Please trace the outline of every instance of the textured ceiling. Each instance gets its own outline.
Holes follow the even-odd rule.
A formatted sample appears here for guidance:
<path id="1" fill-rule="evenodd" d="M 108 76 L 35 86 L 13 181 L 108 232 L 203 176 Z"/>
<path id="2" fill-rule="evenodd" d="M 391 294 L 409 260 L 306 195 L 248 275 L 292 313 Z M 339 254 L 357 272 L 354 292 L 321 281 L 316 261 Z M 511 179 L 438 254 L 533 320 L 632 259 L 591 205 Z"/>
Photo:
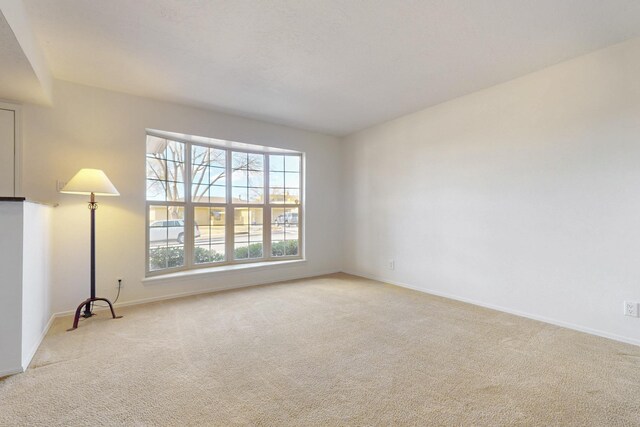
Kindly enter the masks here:
<path id="1" fill-rule="evenodd" d="M 353 1 L 335 0 L 134 0 L 24 0 L 37 36 L 55 78 L 154 98 L 195 105 L 337 135 L 343 135 L 531 72 L 572 57 L 640 35 L 640 0 L 424 0 L 416 1 L 374 0 Z"/>
<path id="2" fill-rule="evenodd" d="M 13 32 L 2 13 L 0 13 L 0 99 L 11 101 L 38 103 L 43 103 L 47 102 L 45 94 L 37 77 Z"/>

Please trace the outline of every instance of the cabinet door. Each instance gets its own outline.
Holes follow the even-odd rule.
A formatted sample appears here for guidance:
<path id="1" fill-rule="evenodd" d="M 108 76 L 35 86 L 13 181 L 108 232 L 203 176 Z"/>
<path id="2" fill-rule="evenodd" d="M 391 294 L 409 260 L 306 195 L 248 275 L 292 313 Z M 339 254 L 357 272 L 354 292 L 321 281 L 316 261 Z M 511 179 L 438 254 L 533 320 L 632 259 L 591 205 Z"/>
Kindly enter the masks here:
<path id="1" fill-rule="evenodd" d="M 0 197 L 5 196 L 15 196 L 14 182 L 15 178 L 15 133 L 14 129 L 15 123 L 15 111 L 0 108 Z"/>

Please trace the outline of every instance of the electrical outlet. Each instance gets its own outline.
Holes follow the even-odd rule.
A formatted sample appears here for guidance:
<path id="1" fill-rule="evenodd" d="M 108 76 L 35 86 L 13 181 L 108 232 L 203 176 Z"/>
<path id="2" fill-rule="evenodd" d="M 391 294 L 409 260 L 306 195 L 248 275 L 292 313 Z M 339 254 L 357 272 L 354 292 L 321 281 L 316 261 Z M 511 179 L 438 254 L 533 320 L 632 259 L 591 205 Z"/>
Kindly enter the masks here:
<path id="1" fill-rule="evenodd" d="M 640 316 L 639 309 L 640 304 L 637 302 L 624 301 L 624 315 L 627 316 L 634 317 L 638 317 Z"/>
<path id="2" fill-rule="evenodd" d="M 122 277 L 118 277 L 117 279 L 116 277 L 116 288 L 122 287 L 124 286 L 124 282 Z"/>
<path id="3" fill-rule="evenodd" d="M 389 270 L 394 270 L 395 268 L 395 261 L 392 259 L 391 258 L 388 262 L 388 266 Z"/>

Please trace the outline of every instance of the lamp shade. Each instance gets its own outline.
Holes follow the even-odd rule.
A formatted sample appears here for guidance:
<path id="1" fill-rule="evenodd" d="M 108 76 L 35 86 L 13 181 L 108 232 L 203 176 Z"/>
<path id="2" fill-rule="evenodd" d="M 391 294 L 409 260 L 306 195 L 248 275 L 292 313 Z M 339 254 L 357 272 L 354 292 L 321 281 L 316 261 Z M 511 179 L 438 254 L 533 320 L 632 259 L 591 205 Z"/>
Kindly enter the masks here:
<path id="1" fill-rule="evenodd" d="M 117 196 L 120 194 L 103 171 L 98 169 L 82 169 L 74 175 L 60 191 L 61 193 L 76 194 L 92 194 L 103 196 Z"/>

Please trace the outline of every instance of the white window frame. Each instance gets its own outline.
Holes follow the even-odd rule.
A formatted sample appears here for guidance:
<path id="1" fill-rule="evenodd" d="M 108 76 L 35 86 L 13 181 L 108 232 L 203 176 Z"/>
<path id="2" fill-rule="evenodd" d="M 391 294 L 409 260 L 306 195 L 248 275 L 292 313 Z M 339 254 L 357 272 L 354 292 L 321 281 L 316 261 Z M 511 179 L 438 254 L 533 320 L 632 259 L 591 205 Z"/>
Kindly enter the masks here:
<path id="1" fill-rule="evenodd" d="M 299 260 L 304 259 L 304 217 L 305 153 L 272 147 L 263 147 L 259 149 L 238 148 L 212 143 L 198 142 L 147 130 L 146 135 L 165 139 L 185 144 L 185 202 L 165 201 L 150 201 L 146 199 L 146 183 L 147 177 L 145 172 L 145 197 L 146 202 L 145 225 L 145 278 L 185 271 L 208 269 L 232 265 Z M 184 266 L 156 270 L 150 270 L 149 256 L 150 246 L 150 206 L 179 206 L 184 208 Z M 191 197 L 192 185 L 192 149 L 194 145 L 225 151 L 226 170 L 225 175 L 226 203 L 193 202 Z M 223 207 L 225 211 L 225 261 L 196 264 L 194 258 L 195 241 L 194 234 L 194 215 L 196 207 Z M 232 203 L 232 152 L 259 154 L 264 156 L 263 170 L 264 178 L 264 203 Z M 269 162 L 269 155 L 296 156 L 300 158 L 300 166 L 299 199 L 297 204 L 271 203 L 269 180 L 270 171 Z M 263 256 L 259 258 L 235 259 L 235 208 L 263 208 Z M 271 234 L 272 230 L 271 212 L 273 208 L 277 209 L 298 208 L 298 255 L 272 256 Z M 145 154 L 145 171 L 147 158 Z"/>

